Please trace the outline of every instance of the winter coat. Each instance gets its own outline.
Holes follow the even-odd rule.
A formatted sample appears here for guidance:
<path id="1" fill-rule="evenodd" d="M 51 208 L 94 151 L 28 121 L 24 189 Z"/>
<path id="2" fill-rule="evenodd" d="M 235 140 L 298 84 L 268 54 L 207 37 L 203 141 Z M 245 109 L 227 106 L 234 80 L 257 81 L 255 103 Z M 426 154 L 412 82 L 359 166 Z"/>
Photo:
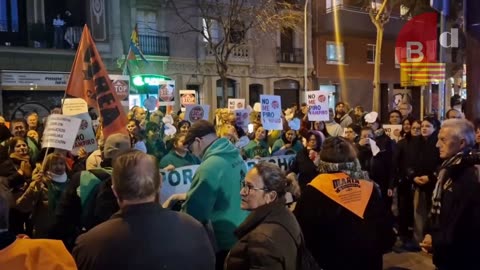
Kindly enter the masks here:
<path id="1" fill-rule="evenodd" d="M 282 137 L 275 142 L 272 147 L 272 155 L 286 155 L 295 154 L 302 150 L 303 146 L 300 140 L 297 139 L 297 138 L 293 140 L 291 148 L 283 150 L 280 149 L 284 146 L 284 145 L 288 143 L 288 142 L 285 137 L 285 134 L 283 134 Z"/>
<path id="2" fill-rule="evenodd" d="M 239 239 L 240 239 L 231 250 L 225 262 L 225 270 L 247 270 L 252 269 L 285 270 L 296 269 L 297 263 L 297 248 L 301 242 L 301 230 L 294 216 L 286 207 L 282 199 L 270 204 L 264 205 L 252 211 L 245 221 L 239 227 L 235 232 Z"/>
<path id="3" fill-rule="evenodd" d="M 426 230 L 432 235 L 433 253 L 433 263 L 440 269 L 451 270 L 476 269 L 480 269 L 480 262 L 478 259 L 478 252 L 477 243 L 480 243 L 480 173 L 478 165 L 468 164 L 460 164 L 449 167 L 446 179 L 451 179 L 451 184 L 442 184 L 442 190 L 440 214 L 434 222 L 432 215 L 427 222 L 427 226 Z"/>
<path id="4" fill-rule="evenodd" d="M 393 241 L 393 232 L 387 217 L 387 211 L 381 199 L 380 191 L 374 186 L 364 212 L 363 219 L 330 198 L 312 185 L 308 185 L 297 203 L 294 212 L 304 235 L 306 245 L 320 266 L 325 270 L 382 270 L 382 254 Z M 312 181 L 329 181 L 324 178 L 331 174 L 322 174 Z"/>
<path id="5" fill-rule="evenodd" d="M 187 193 L 186 201 L 183 206 L 182 211 L 192 216 L 203 224 L 207 224 L 211 221 L 216 241 L 218 250 L 230 250 L 237 240 L 233 232 L 244 220 L 247 216 L 248 212 L 240 209 L 241 199 L 240 194 L 241 182 L 246 175 L 247 169 L 238 149 L 225 138 L 219 138 L 212 143 L 204 152 L 202 162 L 196 171 L 193 177 L 190 189 Z"/>
<path id="6" fill-rule="evenodd" d="M 99 270 L 131 270 L 135 269 L 150 270 L 158 269 L 181 270 L 210 270 L 215 268 L 215 255 L 204 227 L 196 220 L 185 214 L 164 209 L 157 203 L 148 203 L 128 206 L 115 214 L 107 221 L 95 227 L 77 239 L 73 254 L 79 270 L 88 270 L 92 269 Z"/>
<path id="7" fill-rule="evenodd" d="M 438 134 L 438 132 L 435 132 L 426 139 L 420 136 L 414 138 L 413 145 L 415 152 L 412 177 L 422 176 L 427 175 L 430 181 L 424 185 L 419 186 L 415 184 L 421 191 L 427 192 L 427 198 L 430 198 L 432 193 L 435 186 L 436 180 L 435 173 L 442 162 L 440 158 L 439 150 L 436 146 Z"/>
<path id="8" fill-rule="evenodd" d="M 410 137 L 406 137 L 398 142 L 395 148 L 393 156 L 392 173 L 393 177 L 390 186 L 390 188 L 398 187 L 400 185 L 402 189 L 410 189 L 413 184 L 413 169 L 416 165 L 415 166 L 415 161 L 418 149 L 415 148 L 415 142 L 414 138 Z"/>
<path id="9" fill-rule="evenodd" d="M 254 140 L 251 140 L 244 148 L 245 154 L 248 158 L 252 159 L 258 156 L 261 157 L 266 157 L 270 156 L 269 146 L 267 142 L 266 141 L 262 141 L 258 142 Z"/>

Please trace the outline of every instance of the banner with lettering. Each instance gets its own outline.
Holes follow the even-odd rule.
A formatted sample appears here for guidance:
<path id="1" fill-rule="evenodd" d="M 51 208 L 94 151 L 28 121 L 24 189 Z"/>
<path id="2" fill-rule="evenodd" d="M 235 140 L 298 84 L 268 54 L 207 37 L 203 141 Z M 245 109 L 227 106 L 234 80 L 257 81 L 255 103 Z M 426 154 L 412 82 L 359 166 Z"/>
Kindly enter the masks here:
<path id="1" fill-rule="evenodd" d="M 210 106 L 208 105 L 187 105 L 186 108 L 185 119 L 192 123 L 202 119 L 204 120 L 208 120 L 209 118 L 209 114 Z"/>
<path id="2" fill-rule="evenodd" d="M 160 200 L 162 204 L 172 196 L 172 195 L 177 194 L 186 193 L 189 189 L 194 175 L 199 166 L 200 165 L 192 165 L 190 166 L 180 167 L 168 172 L 161 170 L 162 177 L 163 181 L 162 184 Z M 245 161 L 248 171 L 256 164 L 260 162 L 269 162 L 275 164 L 285 171 L 288 171 L 292 162 L 296 155 L 282 155 L 284 156 L 267 157 L 259 159 L 253 159 Z"/>
<path id="3" fill-rule="evenodd" d="M 185 111 L 185 107 L 188 105 L 193 105 L 197 104 L 197 95 L 195 90 L 179 90 L 180 100 L 181 110 L 184 111 Z"/>
<path id="4" fill-rule="evenodd" d="M 82 114 L 73 116 L 81 120 L 81 124 L 77 134 L 75 138 L 75 142 L 72 151 L 73 155 L 77 156 L 80 149 L 84 148 L 87 153 L 90 153 L 98 149 L 96 138 L 94 131 L 94 129 L 90 115 L 87 113 L 82 113 Z"/>
<path id="5" fill-rule="evenodd" d="M 117 133 L 129 134 L 126 129 L 127 119 L 126 114 L 122 106 L 120 98 L 117 95 L 114 87 L 99 53 L 91 36 L 88 27 L 85 25 L 72 68 L 66 91 L 67 97 L 72 97 L 83 98 L 89 106 L 97 108 L 102 118 L 103 132 L 105 140 L 110 134 Z"/>
<path id="6" fill-rule="evenodd" d="M 309 108 L 308 115 L 308 121 L 329 121 L 328 92 L 322 91 L 309 91 L 306 93 L 307 97 L 307 103 Z"/>
<path id="7" fill-rule="evenodd" d="M 281 98 L 280 96 L 272 95 L 260 95 L 261 105 L 261 119 L 264 129 L 269 130 L 283 130 L 283 126 L 281 116 L 282 115 Z"/>
<path id="8" fill-rule="evenodd" d="M 402 129 L 402 125 L 383 125 L 383 128 L 387 136 L 388 136 L 393 140 L 397 142 L 401 139 L 401 137 L 400 133 Z"/>
<path id="9" fill-rule="evenodd" d="M 47 122 L 44 131 L 42 139 L 42 148 L 54 148 L 63 149 L 68 151 L 72 150 L 75 138 L 80 126 L 81 120 L 77 118 L 71 116 L 67 116 L 58 114 L 53 114 L 48 117 Z"/>
<path id="10" fill-rule="evenodd" d="M 173 195 L 176 194 L 186 193 L 190 188 L 192 182 L 193 176 L 200 165 L 192 165 L 190 166 L 186 166 L 177 168 L 171 171 L 165 171 L 161 170 L 160 172 L 162 175 L 162 184 L 160 196 L 161 205 Z"/>
<path id="11" fill-rule="evenodd" d="M 174 106 L 175 104 L 175 86 L 174 81 L 169 81 L 164 83 L 163 83 L 158 86 L 158 101 L 159 99 L 158 105 L 161 106 Z"/>
<path id="12" fill-rule="evenodd" d="M 245 99 L 228 99 L 228 109 L 231 111 L 243 109 L 245 109 Z"/>

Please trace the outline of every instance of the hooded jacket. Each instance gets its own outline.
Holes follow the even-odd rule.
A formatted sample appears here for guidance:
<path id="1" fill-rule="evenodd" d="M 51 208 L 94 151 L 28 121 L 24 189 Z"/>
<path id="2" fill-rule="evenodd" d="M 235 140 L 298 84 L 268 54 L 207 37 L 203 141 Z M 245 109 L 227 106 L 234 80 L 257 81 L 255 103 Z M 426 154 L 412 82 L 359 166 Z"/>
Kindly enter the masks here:
<path id="1" fill-rule="evenodd" d="M 211 222 L 216 240 L 218 250 L 229 250 L 235 243 L 237 239 L 234 235 L 234 231 L 245 219 L 249 212 L 240 209 L 241 199 L 240 195 L 241 183 L 246 174 L 247 169 L 238 149 L 225 138 L 219 138 L 212 143 L 204 152 L 201 163 L 193 177 L 191 186 L 187 194 L 186 200 L 183 206 L 182 211 L 192 216 L 205 225 Z"/>
<path id="2" fill-rule="evenodd" d="M 302 150 L 303 146 L 301 142 L 298 138 L 296 138 L 291 142 L 289 142 L 286 138 L 286 134 L 284 131 L 281 138 L 276 141 L 275 142 L 272 147 L 272 155 L 281 155 L 296 154 Z M 281 149 L 284 145 L 289 143 L 292 145 L 291 148 L 282 150 Z"/>

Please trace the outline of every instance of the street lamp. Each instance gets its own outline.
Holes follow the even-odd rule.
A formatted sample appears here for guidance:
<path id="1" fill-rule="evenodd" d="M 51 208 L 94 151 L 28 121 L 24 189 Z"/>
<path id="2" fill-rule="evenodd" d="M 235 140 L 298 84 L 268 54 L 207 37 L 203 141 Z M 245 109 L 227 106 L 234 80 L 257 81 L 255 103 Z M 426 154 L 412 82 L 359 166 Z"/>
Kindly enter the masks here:
<path id="1" fill-rule="evenodd" d="M 307 22 L 308 16 L 308 12 L 307 14 L 308 8 L 309 0 L 305 0 L 304 11 L 304 93 L 304 98 L 305 100 L 307 90 L 308 72 L 308 42 L 307 44 L 308 38 L 308 26 Z"/>

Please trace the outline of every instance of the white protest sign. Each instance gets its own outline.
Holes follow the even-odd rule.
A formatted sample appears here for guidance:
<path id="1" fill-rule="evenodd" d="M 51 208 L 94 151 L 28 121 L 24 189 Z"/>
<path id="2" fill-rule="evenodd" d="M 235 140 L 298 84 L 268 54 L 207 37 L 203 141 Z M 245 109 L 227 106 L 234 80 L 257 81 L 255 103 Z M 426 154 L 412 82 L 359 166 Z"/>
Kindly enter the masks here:
<path id="1" fill-rule="evenodd" d="M 264 129 L 269 130 L 283 130 L 283 126 L 281 117 L 282 113 L 281 102 L 281 97 L 273 95 L 260 95 L 261 103 L 261 119 Z"/>
<path id="2" fill-rule="evenodd" d="M 163 179 L 160 198 L 161 205 L 173 195 L 176 194 L 186 193 L 190 188 L 194 174 L 200 165 L 192 165 L 190 166 L 180 167 L 168 172 L 161 170 L 162 178 Z M 296 155 L 284 155 L 282 156 L 267 157 L 259 159 L 254 159 L 245 161 L 245 165 L 247 166 L 247 170 L 249 170 L 256 164 L 262 161 L 271 163 L 275 164 L 285 171 L 288 171 L 292 162 Z"/>
<path id="3" fill-rule="evenodd" d="M 48 117 L 46 126 L 43 134 L 42 141 L 42 148 L 56 148 L 63 149 L 68 151 L 72 150 L 73 145 L 75 140 L 75 136 L 79 129 L 81 123 L 80 119 L 74 117 L 57 114 L 53 114 Z"/>
<path id="4" fill-rule="evenodd" d="M 329 121 L 328 95 L 328 93 L 324 91 L 308 91 L 306 95 L 307 95 L 307 103 L 309 108 L 308 115 L 308 121 Z"/>
<path id="5" fill-rule="evenodd" d="M 242 109 L 244 110 L 237 110 L 235 111 L 236 121 L 236 125 L 240 127 L 246 131 L 250 122 L 250 117 L 249 113 L 247 109 Z"/>
<path id="6" fill-rule="evenodd" d="M 192 123 L 202 119 L 204 120 L 208 120 L 209 116 L 209 112 L 210 106 L 208 105 L 187 105 L 186 108 L 185 119 Z"/>
<path id="7" fill-rule="evenodd" d="M 161 191 L 160 200 L 162 204 L 174 194 L 186 193 L 190 188 L 193 176 L 199 165 L 192 165 L 190 166 L 186 166 L 177 168 L 171 171 L 160 171 L 162 175 L 162 184 Z"/>
<path id="8" fill-rule="evenodd" d="M 388 136 L 393 140 L 397 142 L 401 139 L 401 137 L 400 133 L 402 129 L 402 125 L 383 125 L 383 128 L 387 136 Z"/>
<path id="9" fill-rule="evenodd" d="M 81 98 L 67 98 L 62 101 L 63 103 L 62 111 L 63 115 L 76 115 L 88 112 L 88 108 L 87 104 L 85 100 Z"/>
<path id="10" fill-rule="evenodd" d="M 92 124 L 92 121 L 88 113 L 85 113 L 74 116 L 77 118 L 81 119 L 81 124 L 75 139 L 75 142 L 72 150 L 72 154 L 78 155 L 79 149 L 84 148 L 87 153 L 90 153 L 98 149 L 96 138 Z"/>
<path id="11" fill-rule="evenodd" d="M 236 110 L 245 109 L 245 99 L 228 99 L 228 109 L 232 111 Z"/>

